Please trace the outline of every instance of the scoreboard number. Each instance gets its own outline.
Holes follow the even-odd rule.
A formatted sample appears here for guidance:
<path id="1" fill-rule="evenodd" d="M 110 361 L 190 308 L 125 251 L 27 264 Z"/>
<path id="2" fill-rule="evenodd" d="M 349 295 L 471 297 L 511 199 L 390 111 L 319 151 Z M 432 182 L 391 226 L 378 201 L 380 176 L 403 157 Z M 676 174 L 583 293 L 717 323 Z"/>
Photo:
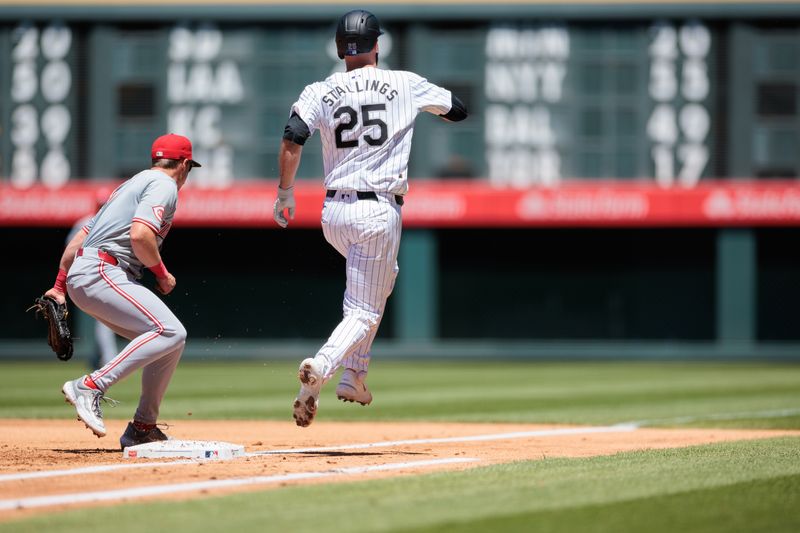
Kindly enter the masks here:
<path id="1" fill-rule="evenodd" d="M 692 187 L 700 180 L 709 160 L 709 151 L 706 142 L 711 126 L 711 119 L 707 108 L 703 104 L 710 94 L 710 85 L 707 67 L 707 58 L 711 45 L 711 33 L 701 22 L 689 22 L 678 29 L 662 22 L 653 26 L 653 37 L 649 47 L 650 61 L 649 95 L 655 103 L 646 127 L 648 137 L 653 145 L 651 151 L 656 182 L 663 187 L 681 186 Z"/>

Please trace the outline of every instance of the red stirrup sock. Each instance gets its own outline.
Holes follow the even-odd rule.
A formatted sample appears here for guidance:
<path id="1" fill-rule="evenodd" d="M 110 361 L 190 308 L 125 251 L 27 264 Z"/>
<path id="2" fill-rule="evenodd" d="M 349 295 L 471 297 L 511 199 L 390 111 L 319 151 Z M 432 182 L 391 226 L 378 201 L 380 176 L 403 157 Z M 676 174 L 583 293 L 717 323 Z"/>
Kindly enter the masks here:
<path id="1" fill-rule="evenodd" d="M 86 376 L 84 380 L 84 385 L 92 389 L 99 390 L 99 388 L 95 383 L 90 376 Z"/>

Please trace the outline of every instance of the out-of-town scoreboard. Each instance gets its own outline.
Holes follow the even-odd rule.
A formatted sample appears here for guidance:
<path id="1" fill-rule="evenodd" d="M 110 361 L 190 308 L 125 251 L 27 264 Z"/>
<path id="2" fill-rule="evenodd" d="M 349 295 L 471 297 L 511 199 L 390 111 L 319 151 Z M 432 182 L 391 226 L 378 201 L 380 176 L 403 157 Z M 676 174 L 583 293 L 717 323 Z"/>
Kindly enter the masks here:
<path id="1" fill-rule="evenodd" d="M 380 40 L 382 66 L 416 71 L 436 83 L 452 88 L 468 105 L 472 117 L 455 128 L 429 117 L 419 119 L 410 171 L 412 179 L 477 178 L 492 186 L 522 189 L 534 186 L 555 187 L 574 180 L 621 180 L 666 188 L 693 188 L 704 180 L 723 178 L 795 178 L 800 171 L 800 90 L 800 4 L 795 2 L 753 3 L 716 0 L 706 4 L 637 2 L 568 2 L 551 9 L 539 2 L 520 2 L 499 10 L 475 2 L 375 6 L 387 32 Z M 336 14 L 347 6 L 315 6 L 305 1 L 289 11 L 267 4 L 236 4 L 227 9 L 197 1 L 189 16 L 170 18 L 172 9 L 146 3 L 121 14 L 107 6 L 73 3 L 51 12 L 31 6 L 0 5 L 0 181 L 11 188 L 58 187 L 80 180 L 121 179 L 145 166 L 150 141 L 166 131 L 189 135 L 204 166 L 192 176 L 197 188 L 223 189 L 241 182 L 277 177 L 277 150 L 290 106 L 304 86 L 341 68 L 332 39 Z M 300 177 L 319 178 L 323 168 L 316 138 L 306 148 Z"/>

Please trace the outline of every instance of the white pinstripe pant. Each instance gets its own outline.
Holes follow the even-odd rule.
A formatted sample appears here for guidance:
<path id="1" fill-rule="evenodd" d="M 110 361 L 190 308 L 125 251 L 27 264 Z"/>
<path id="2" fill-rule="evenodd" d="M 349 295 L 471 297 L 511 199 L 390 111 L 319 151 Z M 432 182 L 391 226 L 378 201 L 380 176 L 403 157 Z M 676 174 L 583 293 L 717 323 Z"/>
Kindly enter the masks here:
<path id="1" fill-rule="evenodd" d="M 315 357 L 324 359 L 326 382 L 341 365 L 358 371 L 368 370 L 371 354 L 371 347 L 378 329 L 388 297 L 392 292 L 398 271 L 397 258 L 401 235 L 401 212 L 392 194 L 377 193 L 378 199 L 358 199 L 353 191 L 338 191 L 334 197 L 326 197 L 322 213 L 322 226 L 325 239 L 346 258 L 346 287 L 343 304 L 343 318 Z"/>

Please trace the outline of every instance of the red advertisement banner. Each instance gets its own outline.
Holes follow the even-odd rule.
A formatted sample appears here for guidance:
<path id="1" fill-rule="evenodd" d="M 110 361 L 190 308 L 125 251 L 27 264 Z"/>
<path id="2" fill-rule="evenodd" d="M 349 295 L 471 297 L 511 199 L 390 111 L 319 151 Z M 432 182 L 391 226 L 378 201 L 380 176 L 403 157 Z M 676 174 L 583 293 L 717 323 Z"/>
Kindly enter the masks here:
<path id="1" fill-rule="evenodd" d="M 744 181 L 734 180 L 706 181 L 691 189 L 678 188 L 664 189 L 652 184 L 611 181 L 591 181 L 569 182 L 556 188 L 513 189 L 495 187 L 482 180 L 412 180 L 403 209 L 404 227 L 628 227 L 715 226 L 800 226 L 800 182 L 785 180 Z M 187 187 L 181 191 L 175 225 L 188 227 L 251 227 L 278 228 L 272 218 L 272 205 L 275 198 L 276 181 L 245 182 L 222 190 Z M 116 184 L 107 182 L 77 182 L 56 190 L 38 186 L 22 190 L 0 184 L 0 226 L 68 226 L 95 209 L 97 193 L 109 191 Z M 300 181 L 296 187 L 297 210 L 290 227 L 317 227 L 325 191 L 319 181 Z"/>

